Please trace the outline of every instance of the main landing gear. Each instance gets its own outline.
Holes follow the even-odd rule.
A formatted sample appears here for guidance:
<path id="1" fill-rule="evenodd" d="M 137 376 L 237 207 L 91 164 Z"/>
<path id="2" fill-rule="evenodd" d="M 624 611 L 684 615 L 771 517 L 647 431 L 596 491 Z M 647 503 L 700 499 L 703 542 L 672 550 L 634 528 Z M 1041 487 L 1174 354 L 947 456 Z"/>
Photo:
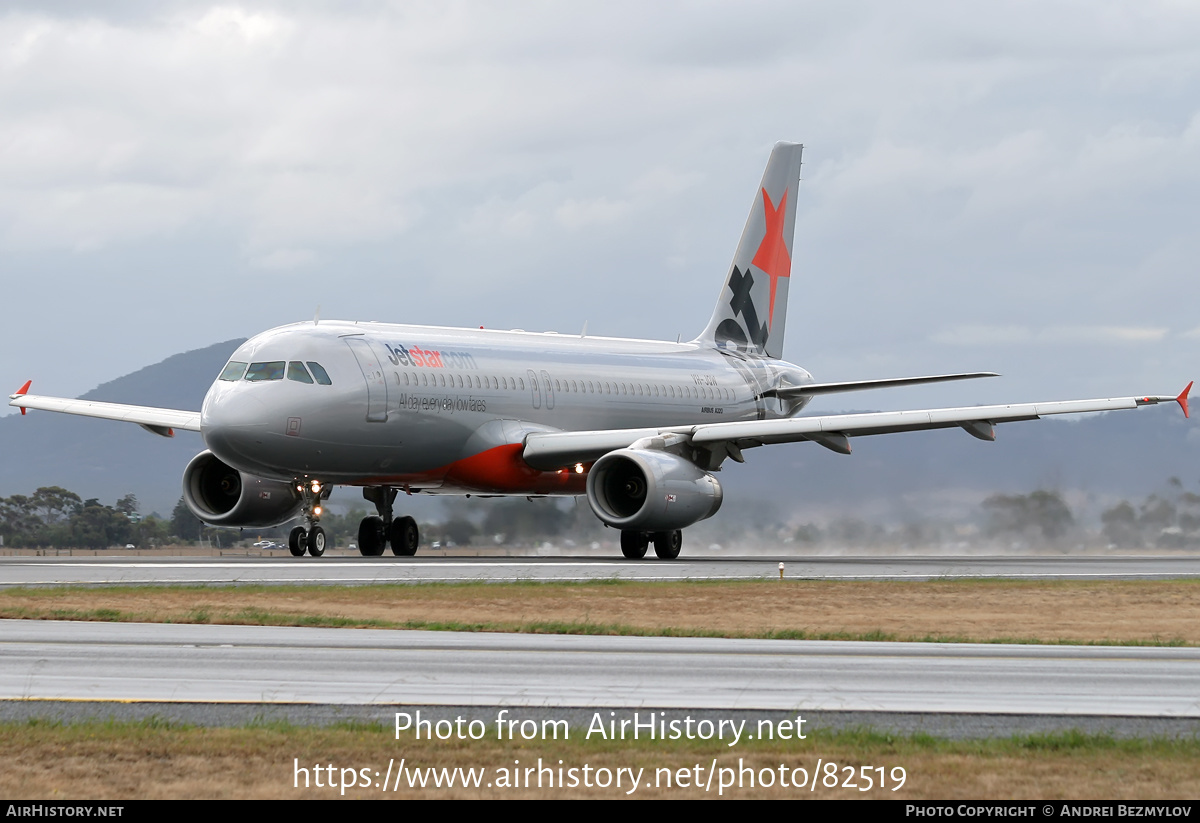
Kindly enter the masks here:
<path id="1" fill-rule="evenodd" d="M 682 530 L 676 530 L 659 532 L 621 531 L 621 547 L 623 556 L 629 559 L 639 559 L 644 558 L 651 543 L 654 547 L 655 554 L 659 559 L 670 560 L 676 559 L 680 553 L 682 545 Z"/>
<path id="2" fill-rule="evenodd" d="M 419 530 L 416 522 L 411 516 L 393 517 L 392 507 L 398 491 L 388 485 L 363 488 L 363 497 L 375 504 L 378 514 L 364 518 L 360 523 L 358 537 L 359 551 L 364 556 L 381 556 L 389 543 L 395 556 L 412 556 L 416 554 L 420 541 Z"/>
<path id="3" fill-rule="evenodd" d="M 314 557 L 321 557 L 326 550 L 327 536 L 323 528 L 317 525 L 322 511 L 321 501 L 328 498 L 332 489 L 325 487 L 318 480 L 302 479 L 297 481 L 296 488 L 303 501 L 303 513 L 307 526 L 297 526 L 290 531 L 288 544 L 290 552 L 293 556 L 300 557 L 307 553 Z"/>

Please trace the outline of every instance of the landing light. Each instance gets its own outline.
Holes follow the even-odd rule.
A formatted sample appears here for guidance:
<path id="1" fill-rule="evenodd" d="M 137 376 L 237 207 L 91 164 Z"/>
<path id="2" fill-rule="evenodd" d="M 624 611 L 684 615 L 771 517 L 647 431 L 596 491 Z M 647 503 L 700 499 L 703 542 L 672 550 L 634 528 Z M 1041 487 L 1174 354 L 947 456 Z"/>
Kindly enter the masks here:
<path id="1" fill-rule="evenodd" d="M 319 494 L 321 490 L 321 484 L 317 481 L 313 481 L 311 485 L 311 490 L 313 494 Z"/>
<path id="2" fill-rule="evenodd" d="M 575 473 L 582 474 L 584 470 L 582 463 L 576 463 L 575 466 Z"/>
<path id="3" fill-rule="evenodd" d="M 313 509 L 313 513 L 314 517 L 319 517 L 322 512 L 322 506 L 315 506 Z"/>

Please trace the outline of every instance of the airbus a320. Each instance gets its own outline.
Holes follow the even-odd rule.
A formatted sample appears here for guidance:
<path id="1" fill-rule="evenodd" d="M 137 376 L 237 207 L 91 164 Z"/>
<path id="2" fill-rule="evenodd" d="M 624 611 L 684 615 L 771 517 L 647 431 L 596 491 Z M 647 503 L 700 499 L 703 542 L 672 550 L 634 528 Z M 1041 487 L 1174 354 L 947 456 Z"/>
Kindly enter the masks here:
<path id="1" fill-rule="evenodd" d="M 364 556 L 415 555 L 421 542 L 416 521 L 395 511 L 398 493 L 536 496 L 583 495 L 599 520 L 620 532 L 621 553 L 629 559 L 643 558 L 651 545 L 658 558 L 675 559 L 681 551 L 683 529 L 718 512 L 723 496 L 716 474 L 727 459 L 742 462 L 747 448 L 804 440 L 849 455 L 853 437 L 956 427 L 977 438 L 993 441 L 995 424 L 1057 414 L 1110 411 L 1175 400 L 1187 415 L 1188 386 L 1177 396 L 1150 396 L 801 417 L 810 400 L 821 394 L 995 376 L 982 372 L 848 382 L 818 383 L 805 369 L 782 360 L 802 145 L 779 143 L 773 149 L 711 317 L 702 332 L 688 343 L 490 330 L 318 320 L 287 325 L 261 333 L 240 346 L 214 382 L 198 412 L 85 401 L 29 394 L 29 381 L 11 396 L 9 405 L 131 422 L 166 437 L 178 430 L 199 431 L 206 448 L 189 463 L 183 475 L 183 499 L 196 516 L 212 526 L 268 528 L 302 517 L 288 539 L 292 555 L 323 555 L 328 537 L 319 524 L 323 503 L 335 485 L 357 486 L 378 512 L 361 520 L 357 547 Z"/>

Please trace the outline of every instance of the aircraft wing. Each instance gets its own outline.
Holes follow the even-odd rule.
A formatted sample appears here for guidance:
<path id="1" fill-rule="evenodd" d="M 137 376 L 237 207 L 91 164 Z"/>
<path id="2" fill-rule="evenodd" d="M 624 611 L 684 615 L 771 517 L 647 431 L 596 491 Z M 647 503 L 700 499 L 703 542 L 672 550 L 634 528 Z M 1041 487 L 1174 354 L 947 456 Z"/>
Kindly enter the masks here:
<path id="1" fill-rule="evenodd" d="M 761 394 L 765 397 L 793 398 L 823 394 L 838 393 L 954 381 L 999 376 L 996 372 L 971 372 L 917 377 L 873 379 L 869 380 L 823 383 L 812 383 L 792 386 L 786 385 L 768 389 Z"/>
<path id="2" fill-rule="evenodd" d="M 25 385 L 10 397 L 9 405 L 20 408 L 23 415 L 28 408 L 135 423 L 157 435 L 172 437 L 175 429 L 200 432 L 200 412 L 187 411 L 35 395 L 27 394 L 32 381 L 27 381 Z"/>
<path id="3" fill-rule="evenodd" d="M 868 413 L 844 414 L 656 428 L 570 432 L 538 432 L 527 435 L 523 455 L 531 467 L 547 470 L 597 459 L 610 451 L 628 447 L 642 438 L 670 436 L 674 439 L 681 438 L 694 447 L 718 451 L 723 449 L 727 455 L 741 462 L 740 449 L 778 443 L 812 441 L 837 452 L 849 454 L 851 437 L 957 427 L 980 439 L 994 440 L 994 424 L 1037 419 L 1048 415 L 1102 412 L 1175 401 L 1188 415 L 1187 396 L 1191 387 L 1190 383 L 1179 396 L 1151 396 Z"/>

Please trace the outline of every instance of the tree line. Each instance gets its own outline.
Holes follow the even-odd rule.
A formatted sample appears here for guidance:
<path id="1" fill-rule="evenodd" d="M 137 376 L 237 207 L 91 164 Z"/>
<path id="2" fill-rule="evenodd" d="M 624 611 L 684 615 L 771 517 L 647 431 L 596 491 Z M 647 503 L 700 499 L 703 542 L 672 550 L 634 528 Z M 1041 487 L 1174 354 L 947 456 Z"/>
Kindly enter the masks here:
<path id="1" fill-rule="evenodd" d="M 841 518 L 823 526 L 807 522 L 780 536 L 799 545 L 829 543 L 840 545 L 898 543 L 913 547 L 941 543 L 986 541 L 1014 547 L 1065 546 L 1101 542 L 1114 549 L 1159 549 L 1200 548 L 1200 494 L 1186 490 L 1179 477 L 1168 478 L 1165 489 L 1137 501 L 1121 500 L 1101 510 L 1099 530 L 1083 521 L 1060 491 L 1041 489 L 1025 494 L 992 494 L 982 501 L 972 523 L 941 521 L 915 517 L 896 529 L 854 518 Z"/>
<path id="2" fill-rule="evenodd" d="M 1186 490 L 1178 478 L 1171 477 L 1164 490 L 1146 496 L 1141 502 L 1122 500 L 1102 510 L 1100 532 L 1085 527 L 1060 491 L 1038 490 L 1025 494 L 994 494 L 982 501 L 970 529 L 979 537 L 1006 544 L 1051 545 L 1098 538 L 1114 548 L 1200 548 L 1200 494 Z M 109 506 L 57 486 L 41 487 L 32 494 L 0 498 L 0 542 L 7 547 L 37 548 L 52 547 L 97 549 L 130 545 L 147 548 L 197 541 L 218 531 L 221 543 L 264 537 L 285 541 L 288 526 L 240 532 L 210 529 L 195 517 L 180 498 L 169 519 L 139 515 L 137 497 L 128 493 Z M 494 500 L 481 505 L 458 499 L 443 501 L 445 516 L 441 522 L 421 524 L 423 541 L 455 545 L 506 545 L 570 539 L 581 543 L 605 537 L 604 532 L 586 505 L 562 506 L 555 500 Z M 917 546 L 961 539 L 963 525 L 915 517 L 897 529 L 853 518 L 836 520 L 823 527 L 812 523 L 788 527 L 779 516 L 760 518 L 753 529 L 747 523 L 727 524 L 743 538 L 768 537 L 801 546 L 823 543 L 847 544 L 894 543 Z M 354 541 L 364 511 L 356 509 L 345 514 L 326 513 L 321 522 L 337 546 Z"/>
<path id="3" fill-rule="evenodd" d="M 138 547 L 152 548 L 180 541 L 176 517 L 166 520 L 152 514 L 143 518 L 138 512 L 138 504 L 135 494 L 126 494 L 110 506 L 103 504 L 96 498 L 82 499 L 78 494 L 58 486 L 39 487 L 32 495 L 16 495 L 0 499 L 0 537 L 4 546 L 28 548 L 56 547 L 101 549 L 116 546 L 134 545 Z"/>

